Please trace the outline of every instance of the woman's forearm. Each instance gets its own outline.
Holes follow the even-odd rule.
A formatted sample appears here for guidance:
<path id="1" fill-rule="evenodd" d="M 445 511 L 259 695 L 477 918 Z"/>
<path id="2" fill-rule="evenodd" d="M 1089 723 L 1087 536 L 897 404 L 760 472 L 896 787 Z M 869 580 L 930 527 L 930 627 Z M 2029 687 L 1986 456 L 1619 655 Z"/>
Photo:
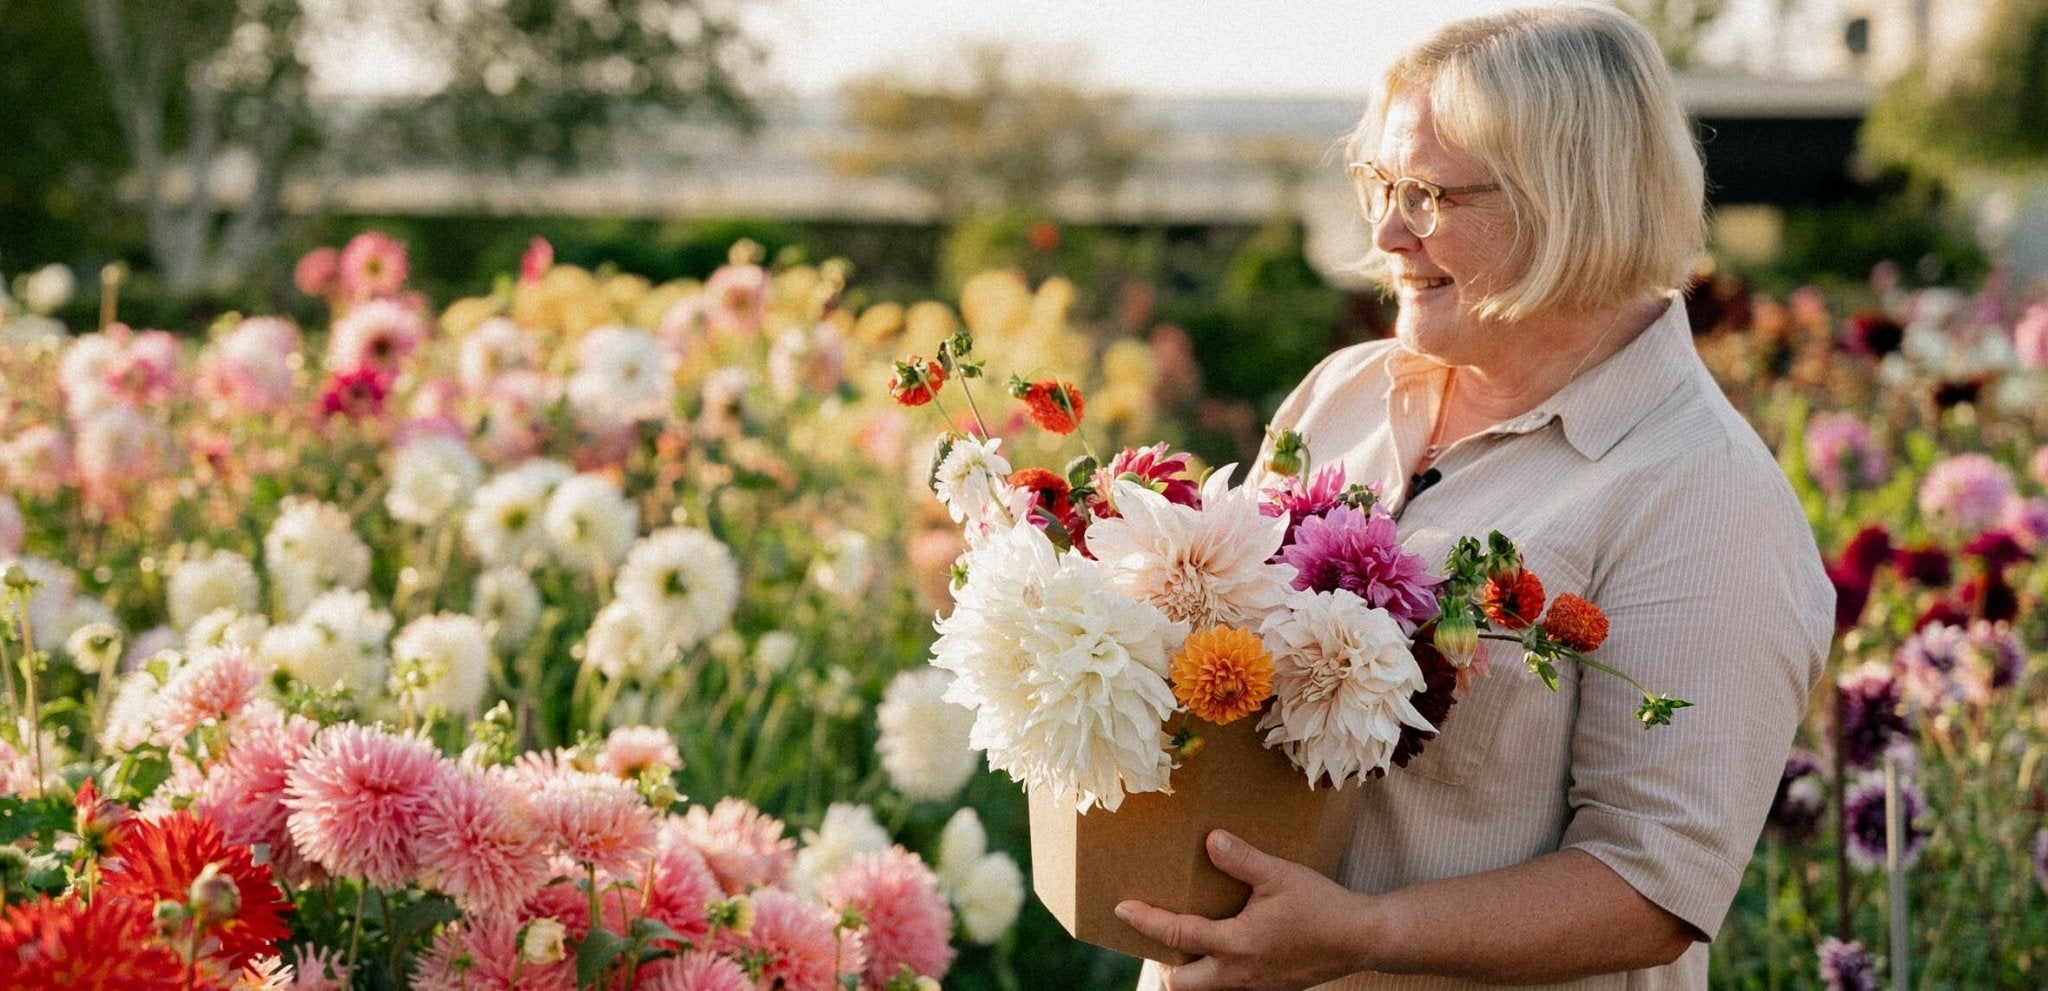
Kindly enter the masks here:
<path id="1" fill-rule="evenodd" d="M 1364 914 L 1369 943 L 1364 952 L 1371 969 L 1391 973 L 1425 973 L 1498 984 L 1554 983 L 1597 974 L 1656 966 L 1674 961 L 1699 937 L 1691 926 L 1651 902 L 1600 860 L 1582 851 L 1566 850 L 1506 868 L 1415 885 L 1372 898 Z"/>

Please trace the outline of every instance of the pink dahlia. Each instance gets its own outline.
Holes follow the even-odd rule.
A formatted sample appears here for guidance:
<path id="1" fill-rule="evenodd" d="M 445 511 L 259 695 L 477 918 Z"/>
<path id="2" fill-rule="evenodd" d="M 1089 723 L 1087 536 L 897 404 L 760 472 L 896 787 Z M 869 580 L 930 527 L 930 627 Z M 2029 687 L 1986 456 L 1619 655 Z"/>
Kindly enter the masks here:
<path id="1" fill-rule="evenodd" d="M 1279 485 L 1263 490 L 1261 508 L 1267 516 L 1287 515 L 1291 521 L 1285 543 L 1293 543 L 1295 529 L 1308 517 L 1319 516 L 1340 504 L 1347 487 L 1345 468 L 1340 464 L 1328 466 L 1314 473 L 1312 479 L 1299 474 L 1281 479 Z"/>
<path id="2" fill-rule="evenodd" d="M 730 959 L 709 952 L 692 951 L 675 958 L 662 959 L 642 967 L 636 976 L 635 987 L 643 991 L 754 991 L 757 987 L 740 966 Z"/>
<path id="3" fill-rule="evenodd" d="M 562 855 L 581 864 L 588 864 L 631 877 L 654 847 L 658 826 L 656 816 L 631 784 L 599 774 L 568 772 L 555 775 L 544 784 L 533 798 L 534 813 L 544 832 Z"/>
<path id="4" fill-rule="evenodd" d="M 554 264 L 554 251 L 550 242 L 539 236 L 535 236 L 530 239 L 528 249 L 522 254 L 520 284 L 538 284 Z"/>
<path id="5" fill-rule="evenodd" d="M 769 280 L 767 272 L 758 265 L 726 265 L 717 270 L 705 281 L 704 292 L 707 301 L 705 316 L 708 326 L 716 331 L 751 333 L 759 330 L 766 307 L 766 297 Z"/>
<path id="6" fill-rule="evenodd" d="M 1421 557 L 1400 550 L 1394 520 L 1381 509 L 1363 511 L 1341 504 L 1323 516 L 1306 518 L 1296 530 L 1294 543 L 1281 551 L 1277 559 L 1298 569 L 1292 587 L 1330 593 L 1341 588 L 1390 613 L 1408 634 L 1437 612 L 1435 589 L 1443 580 L 1429 575 Z"/>
<path id="7" fill-rule="evenodd" d="M 1115 512 L 1107 503 L 1110 482 L 1126 477 L 1164 496 L 1171 503 L 1197 508 L 1201 506 L 1200 487 L 1190 473 L 1191 454 L 1184 452 L 1169 452 L 1164 442 L 1141 448 L 1127 448 L 1112 457 L 1108 463 L 1098 468 L 1089 481 L 1096 495 L 1088 504 L 1095 517 L 1107 517 Z"/>
<path id="8" fill-rule="evenodd" d="M 2001 520 L 2001 526 L 2012 535 L 2022 549 L 2032 552 L 2045 551 L 2044 544 L 2048 544 L 2048 501 L 2040 498 L 2025 499 L 2015 498 L 2008 502 Z"/>
<path id="9" fill-rule="evenodd" d="M 350 991 L 350 971 L 341 951 L 303 943 L 295 949 L 292 959 L 293 973 L 292 991 Z"/>
<path id="10" fill-rule="evenodd" d="M 1966 453 L 1943 459 L 1932 467 L 1919 489 L 1918 500 L 1921 513 L 1931 521 L 1946 525 L 1960 531 L 1975 532 L 1997 525 L 2008 502 L 2016 492 L 2011 471 L 1987 455 L 1980 453 Z"/>
<path id="11" fill-rule="evenodd" d="M 344 373 L 362 368 L 374 368 L 388 376 L 395 376 L 403 360 L 419 348 L 430 334 L 431 327 L 425 314 L 403 303 L 387 299 L 375 299 L 355 307 L 334 323 L 330 338 L 326 366 L 331 373 Z"/>
<path id="12" fill-rule="evenodd" d="M 597 767 L 603 773 L 625 780 L 635 780 L 644 772 L 651 770 L 664 776 L 681 768 L 682 760 L 673 737 L 664 729 L 646 726 L 617 727 L 609 735 L 597 761 Z"/>
<path id="13" fill-rule="evenodd" d="M 352 419 L 376 419 L 384 416 L 386 400 L 390 393 L 392 384 L 390 376 L 373 367 L 362 367 L 331 375 L 324 388 L 317 409 L 323 417 L 343 416 Z"/>
<path id="14" fill-rule="evenodd" d="M 2023 313 L 2013 329 L 2013 343 L 2015 352 L 2023 367 L 2034 372 L 2048 370 L 2048 301 L 2034 303 Z"/>
<path id="15" fill-rule="evenodd" d="M 697 848 L 681 833 L 679 820 L 669 819 L 662 824 L 658 846 L 647 879 L 649 886 L 645 893 L 645 914 L 663 922 L 695 945 L 709 932 L 707 909 L 711 902 L 725 897 L 716 877 Z"/>
<path id="16" fill-rule="evenodd" d="M 377 887 L 394 888 L 408 884 L 417 868 L 414 848 L 417 825 L 445 771 L 439 755 L 427 741 L 355 724 L 339 724 L 323 730 L 298 765 L 288 773 L 285 805 L 293 811 L 287 823 L 292 837 L 307 859 L 338 876 L 359 879 Z"/>
<path id="17" fill-rule="evenodd" d="M 857 913 L 862 923 L 867 959 L 864 976 L 867 987 L 882 987 L 906 967 L 916 976 L 943 979 L 955 955 L 949 941 L 955 922 L 944 896 L 939 892 L 937 878 L 921 859 L 898 846 L 878 853 L 862 854 L 819 884 L 820 900 L 842 914 Z"/>
<path id="18" fill-rule="evenodd" d="M 750 930 L 743 936 L 722 929 L 714 943 L 719 952 L 729 955 L 756 954 L 764 963 L 758 986 L 792 991 L 840 991 L 842 978 L 864 973 L 866 956 L 860 931 L 839 929 L 836 913 L 781 889 L 762 889 L 751 895 L 755 915 Z"/>
<path id="19" fill-rule="evenodd" d="M 22 428 L 10 441 L 0 442 L 0 477 L 21 496 L 46 497 L 53 495 L 71 478 L 74 465 L 72 443 L 59 428 L 50 424 L 35 424 Z"/>
<path id="20" fill-rule="evenodd" d="M 162 404 L 177 393 L 180 350 L 176 339 L 163 330 L 147 330 L 128 338 L 102 368 L 103 385 L 108 396 L 132 407 L 141 408 Z"/>
<path id="21" fill-rule="evenodd" d="M 416 960 L 410 985 L 411 991 L 575 991 L 577 985 L 573 955 L 548 964 L 521 960 L 521 922 L 505 916 L 470 916 L 442 931 L 428 950 Z"/>
<path id="22" fill-rule="evenodd" d="M 238 643 L 220 646 L 199 648 L 170 678 L 155 700 L 160 723 L 169 739 L 179 740 L 208 722 L 224 722 L 237 714 L 249 703 L 263 679 L 263 673 L 254 665 L 249 648 Z"/>
<path id="23" fill-rule="evenodd" d="M 415 827 L 414 851 L 422 874 L 431 885 L 451 895 L 462 908 L 473 915 L 512 914 L 547 882 L 551 872 L 545 853 L 545 838 L 522 791 L 498 779 L 477 773 L 452 770 L 445 774 L 429 797 Z"/>
<path id="24" fill-rule="evenodd" d="M 301 855 L 287 828 L 290 812 L 282 803 L 289 772 L 309 747 L 319 726 L 303 716 L 280 714 L 272 718 L 245 718 L 236 722 L 227 753 L 210 770 L 191 807 L 195 813 L 217 824 L 230 842 L 262 851 L 275 875 L 288 882 L 300 885 L 316 879 L 319 872 Z"/>
<path id="25" fill-rule="evenodd" d="M 681 836 L 697 848 L 726 894 L 737 895 L 759 886 L 779 884 L 787 877 L 794 861 L 794 841 L 783 837 L 785 824 L 738 798 L 724 798 L 709 812 L 699 805 L 688 810 L 679 828 Z"/>
<path id="26" fill-rule="evenodd" d="M 409 273 L 407 251 L 403 244 L 380 232 L 366 231 L 353 237 L 340 252 L 337 264 L 337 277 L 342 293 L 352 300 L 364 300 L 396 294 L 403 286 Z"/>
<path id="27" fill-rule="evenodd" d="M 1882 484 L 1889 475 L 1889 464 L 1885 451 L 1876 445 L 1868 428 L 1859 417 L 1845 413 L 1827 413 L 1814 416 L 1806 426 L 1806 455 L 1808 472 L 1823 491 L 1833 495 L 1854 489 L 1869 489 Z"/>
<path id="28" fill-rule="evenodd" d="M 302 257 L 294 266 L 293 278 L 294 286 L 303 294 L 310 297 L 324 298 L 333 294 L 338 287 L 339 277 L 340 251 L 332 247 L 324 246 L 312 250 Z"/>
<path id="29" fill-rule="evenodd" d="M 246 319 L 207 350 L 199 378 L 204 392 L 234 412 L 255 413 L 271 411 L 285 404 L 293 395 L 295 373 L 290 359 L 301 347 L 297 330 L 288 322 L 271 316 Z"/>

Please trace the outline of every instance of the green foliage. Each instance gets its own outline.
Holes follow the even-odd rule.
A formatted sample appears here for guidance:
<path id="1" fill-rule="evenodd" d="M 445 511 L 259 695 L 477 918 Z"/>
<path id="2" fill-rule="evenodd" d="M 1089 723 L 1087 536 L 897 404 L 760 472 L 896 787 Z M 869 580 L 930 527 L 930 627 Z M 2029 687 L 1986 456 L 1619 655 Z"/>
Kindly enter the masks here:
<path id="1" fill-rule="evenodd" d="M 1213 296 L 1194 296 L 1162 305 L 1164 317 L 1190 332 L 1208 393 L 1253 402 L 1264 417 L 1328 350 L 1342 294 L 1326 285 L 1305 258 L 1299 229 L 1275 223 L 1262 229 L 1227 258 Z"/>
<path id="2" fill-rule="evenodd" d="M 2048 165 L 2048 63 L 2048 0 L 1995 0 L 1985 18 L 1979 35 L 1965 55 L 1919 63 L 1885 88 L 1873 106 L 1863 134 L 1863 147 L 1880 161 L 1902 164 L 1921 174 L 1950 180 L 1973 171 L 2040 172 Z"/>
<path id="3" fill-rule="evenodd" d="M 1758 276 L 1765 289 L 1781 290 L 1809 282 L 1865 283 L 1874 265 L 1884 261 L 1896 262 L 1913 284 L 1940 284 L 1981 280 L 1988 267 L 1987 258 L 1971 236 L 1944 215 L 1940 203 L 1923 194 L 1901 193 L 1870 204 L 1846 204 L 1792 208 L 1785 214 L 1779 258 Z"/>

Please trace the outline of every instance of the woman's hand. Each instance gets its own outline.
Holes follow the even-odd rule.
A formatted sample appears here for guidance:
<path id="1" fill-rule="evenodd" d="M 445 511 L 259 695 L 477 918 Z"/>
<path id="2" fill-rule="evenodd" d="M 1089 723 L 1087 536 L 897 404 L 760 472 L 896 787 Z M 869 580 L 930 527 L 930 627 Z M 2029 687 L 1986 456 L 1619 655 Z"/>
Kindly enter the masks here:
<path id="1" fill-rule="evenodd" d="M 1201 958 L 1182 966 L 1163 969 L 1167 991 L 1233 991 L 1237 989 L 1284 991 L 1309 987 L 1368 967 L 1368 955 L 1381 918 L 1372 898 L 1347 890 L 1309 868 L 1267 854 L 1225 831 L 1215 830 L 1206 838 L 1210 859 L 1220 870 L 1253 886 L 1249 902 L 1237 916 L 1221 920 L 1178 914 L 1134 901 L 1123 902 L 1115 908 L 1119 917 L 1143 934 L 1166 945 Z"/>

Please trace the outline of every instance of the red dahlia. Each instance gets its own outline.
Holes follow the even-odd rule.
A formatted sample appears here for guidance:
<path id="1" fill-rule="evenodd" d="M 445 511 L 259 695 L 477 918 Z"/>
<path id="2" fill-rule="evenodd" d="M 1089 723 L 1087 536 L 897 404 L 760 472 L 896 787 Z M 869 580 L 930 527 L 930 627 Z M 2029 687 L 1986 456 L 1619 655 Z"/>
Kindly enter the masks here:
<path id="1" fill-rule="evenodd" d="M 185 812 L 152 822 L 140 822 L 122 838 L 106 868 L 101 891 L 104 900 L 126 900 L 151 911 L 162 900 L 189 906 L 195 882 L 212 865 L 217 876 L 232 881 L 234 889 L 229 916 L 209 926 L 203 935 L 219 940 L 219 954 L 229 962 L 231 969 L 240 969 L 256 957 L 276 955 L 275 944 L 290 937 L 282 916 L 289 908 L 266 866 L 255 864 L 248 848 L 228 844 L 220 830 L 210 821 Z"/>
<path id="2" fill-rule="evenodd" d="M 1551 638 L 1574 650 L 1587 653 L 1597 650 L 1607 637 L 1609 629 L 1608 620 L 1595 604 L 1581 597 L 1568 593 L 1557 596 L 1543 622 L 1541 627 Z"/>
<path id="3" fill-rule="evenodd" d="M 151 905 L 102 897 L 89 906 L 72 899 L 57 901 L 43 900 L 10 907 L 0 914 L 0 986 L 17 991 L 183 991 L 187 968 L 175 953 L 153 939 Z"/>
<path id="4" fill-rule="evenodd" d="M 1527 628 L 1543 613 L 1545 594 L 1542 584 L 1534 573 L 1525 569 L 1506 572 L 1490 576 L 1481 592 L 1481 608 L 1488 621 L 1498 627 L 1517 630 Z"/>

